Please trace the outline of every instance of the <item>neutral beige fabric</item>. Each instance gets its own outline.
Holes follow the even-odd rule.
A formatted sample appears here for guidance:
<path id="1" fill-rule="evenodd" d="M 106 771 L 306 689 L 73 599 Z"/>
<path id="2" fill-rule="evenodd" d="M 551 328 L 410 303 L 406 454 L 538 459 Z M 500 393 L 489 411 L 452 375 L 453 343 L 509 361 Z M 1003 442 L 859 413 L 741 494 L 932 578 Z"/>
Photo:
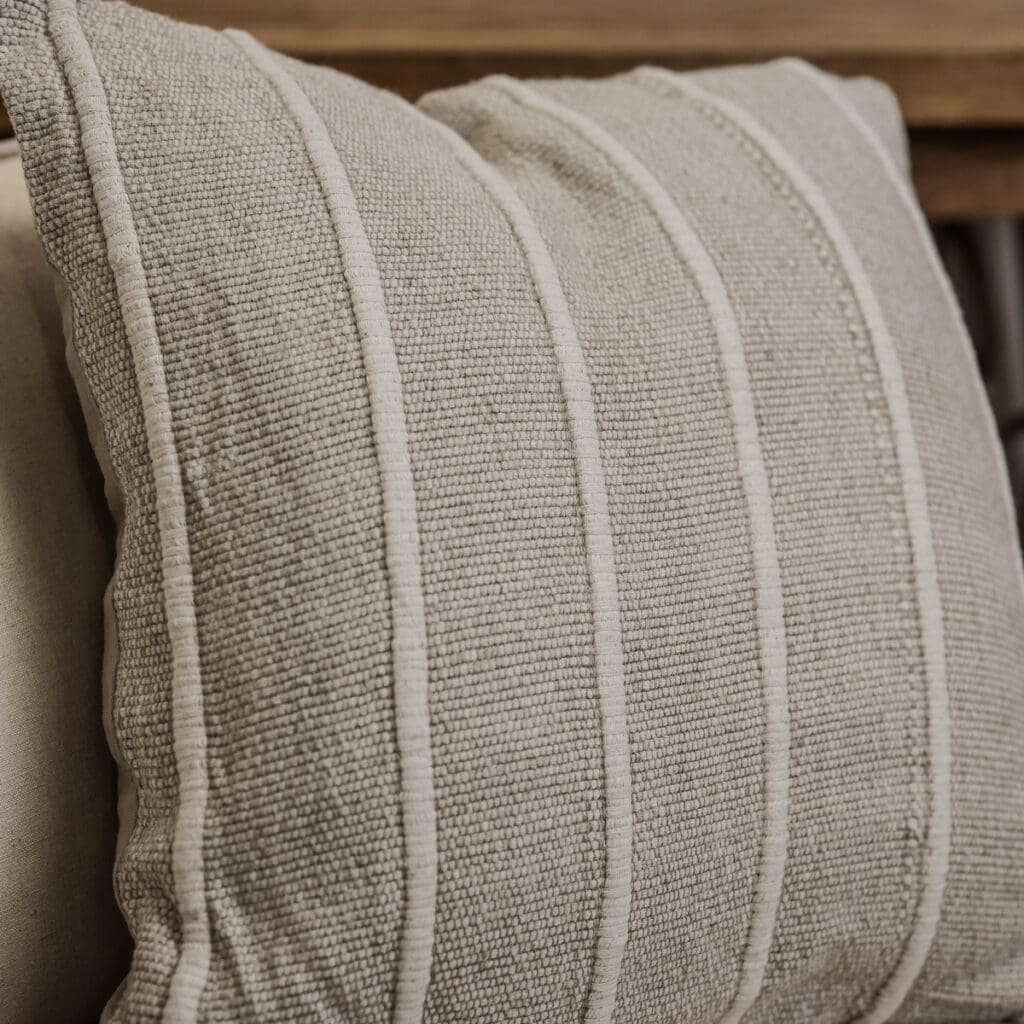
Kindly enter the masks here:
<path id="1" fill-rule="evenodd" d="M 100 723 L 103 589 L 110 575 L 112 534 L 64 356 L 64 341 L 52 278 L 35 233 L 19 158 L 0 155 L 0 606 L 0 1019 L 4 1024 L 75 1023 L 95 1017 L 127 969 L 127 936 L 113 896 L 114 772 Z"/>
<path id="2" fill-rule="evenodd" d="M 137 811 L 124 821 L 116 884 L 138 945 L 132 971 L 106 1020 L 609 1024 L 995 1021 L 1024 1008 L 1024 585 L 1001 459 L 966 340 L 907 188 L 904 140 L 891 96 L 873 83 L 844 84 L 790 63 L 674 77 L 646 70 L 599 83 L 489 81 L 424 98 L 419 110 L 341 75 L 273 55 L 242 34 L 217 34 L 93 0 L 25 0 L 0 14 L 0 84 L 20 137 L 47 250 L 71 294 L 75 355 L 100 419 L 123 506 L 115 597 L 118 656 L 109 716 Z"/>

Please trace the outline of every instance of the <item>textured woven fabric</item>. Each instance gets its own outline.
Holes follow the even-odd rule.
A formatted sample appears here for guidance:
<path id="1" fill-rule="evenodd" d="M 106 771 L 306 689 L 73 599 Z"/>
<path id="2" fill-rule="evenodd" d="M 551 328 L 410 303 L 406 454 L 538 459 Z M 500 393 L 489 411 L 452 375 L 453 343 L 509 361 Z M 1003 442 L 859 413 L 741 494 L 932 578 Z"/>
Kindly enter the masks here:
<path id="1" fill-rule="evenodd" d="M 119 654 L 109 713 L 135 806 L 124 818 L 116 886 L 136 942 L 135 961 L 107 1021 L 566 1022 L 996 1022 L 1024 1007 L 1024 589 L 1002 464 L 970 349 L 909 187 L 898 111 L 878 85 L 838 82 L 796 62 L 676 77 L 649 68 L 601 83 L 490 80 L 407 104 L 336 73 L 275 56 L 241 33 L 218 34 L 94 0 L 20 0 L 0 13 L 0 85 L 23 146 L 41 237 L 70 294 L 76 356 L 100 416 L 123 515 L 113 606 Z"/>
<path id="2" fill-rule="evenodd" d="M 111 885 L 115 829 L 115 776 L 100 721 L 103 589 L 111 573 L 113 530 L 103 508 L 102 489 L 64 358 L 64 340 L 52 277 L 36 236 L 17 148 L 0 156 L 0 616 L 0 1024 L 74 1024 L 97 1016 L 128 965 L 128 941 Z"/>

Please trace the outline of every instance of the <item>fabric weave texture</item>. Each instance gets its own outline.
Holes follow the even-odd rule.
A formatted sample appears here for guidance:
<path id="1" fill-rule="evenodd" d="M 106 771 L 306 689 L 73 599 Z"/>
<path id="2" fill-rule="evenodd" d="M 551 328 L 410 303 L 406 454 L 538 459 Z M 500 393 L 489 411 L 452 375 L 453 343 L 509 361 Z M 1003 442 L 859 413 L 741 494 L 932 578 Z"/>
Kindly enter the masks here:
<path id="1" fill-rule="evenodd" d="M 425 97 L 417 107 L 339 74 L 273 54 L 242 33 L 216 33 L 98 0 L 17 0 L 0 8 L 0 87 L 18 133 L 42 242 L 69 291 L 79 372 L 102 420 L 106 459 L 124 501 L 112 602 L 118 655 L 109 716 L 135 810 L 122 816 L 116 890 L 136 943 L 132 972 L 105 1012 L 107 1022 L 588 1022 L 993 1022 L 1024 1011 L 1024 588 L 1002 458 L 967 340 L 911 191 L 898 108 L 880 85 L 832 79 L 796 61 L 675 76 L 649 68 L 600 82 L 489 80 Z"/>

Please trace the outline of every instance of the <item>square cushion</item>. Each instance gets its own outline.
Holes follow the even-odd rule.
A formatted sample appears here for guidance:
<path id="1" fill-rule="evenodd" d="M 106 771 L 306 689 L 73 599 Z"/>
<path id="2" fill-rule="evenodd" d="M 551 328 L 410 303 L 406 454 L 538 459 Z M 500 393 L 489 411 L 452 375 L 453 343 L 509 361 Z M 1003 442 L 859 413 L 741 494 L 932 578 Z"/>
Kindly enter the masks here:
<path id="1" fill-rule="evenodd" d="M 114 899 L 115 777 L 101 722 L 102 606 L 113 558 L 113 530 L 103 502 L 101 484 L 64 357 L 64 339 L 54 281 L 38 241 L 16 145 L 0 149 L 0 525 L 0 1016 L 1 1024 L 73 1024 L 95 1018 L 127 969 L 128 937 Z"/>
<path id="2" fill-rule="evenodd" d="M 137 945 L 129 980 L 108 1007 L 108 1021 L 565 1022 L 929 1022 L 997 1019 L 1024 1010 L 1024 589 L 1001 455 L 968 343 L 909 186 L 897 110 L 878 86 L 844 84 L 795 62 L 678 76 L 648 68 L 603 83 L 493 80 L 425 98 L 418 109 L 336 73 L 274 55 L 243 33 L 219 34 L 95 0 L 17 0 L 0 12 L 0 85 L 22 144 L 43 244 L 67 287 L 75 359 L 97 418 L 121 533 L 113 600 L 118 656 L 109 712 L 128 790 L 116 886 Z"/>

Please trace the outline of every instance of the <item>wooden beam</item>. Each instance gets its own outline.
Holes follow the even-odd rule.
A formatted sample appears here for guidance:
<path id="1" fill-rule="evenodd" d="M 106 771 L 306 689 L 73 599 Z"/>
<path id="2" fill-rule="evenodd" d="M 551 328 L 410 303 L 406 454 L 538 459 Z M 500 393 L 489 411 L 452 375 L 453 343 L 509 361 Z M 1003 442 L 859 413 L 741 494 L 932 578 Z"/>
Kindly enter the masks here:
<path id="1" fill-rule="evenodd" d="M 215 28 L 244 27 L 272 47 L 309 60 L 369 72 L 366 77 L 411 95 L 496 71 L 527 74 L 592 76 L 647 62 L 677 68 L 755 61 L 796 54 L 843 74 L 868 74 L 890 83 L 912 127 L 1024 125 L 1024 3 L 1014 0 L 862 0 L 851 2 L 805 0 L 531 0 L 289 0 L 139 0 L 144 7 Z"/>
<path id="2" fill-rule="evenodd" d="M 487 0 L 251 0 L 142 0 L 143 5 L 184 19 L 220 27 L 234 25 L 248 29 L 271 46 L 341 70 L 414 99 L 423 93 L 499 72 L 525 77 L 602 76 L 648 62 L 678 69 L 757 61 L 795 52 L 841 75 L 869 75 L 887 82 L 896 93 L 911 131 L 916 184 L 926 211 L 934 218 L 1024 214 L 1024 3 L 1016 0 L 862 0 L 853 3 L 823 3 L 819 0 L 588 0 L 518 0 L 513 4 Z M 0 136 L 11 130 L 0 106 Z"/>
<path id="3" fill-rule="evenodd" d="M 221 27 L 232 25 L 247 28 L 270 45 L 319 60 L 334 54 L 399 53 L 409 56 L 444 53 L 602 55 L 636 58 L 653 53 L 717 56 L 741 52 L 757 55 L 785 52 L 829 54 L 872 53 L 885 56 L 1018 54 L 1024 51 L 1024 17 L 1019 0 L 862 0 L 846 3 L 811 0 L 557 0 L 355 0 L 140 0 L 141 4 L 187 20 Z"/>
<path id="4" fill-rule="evenodd" d="M 888 82 L 896 91 L 909 124 L 916 126 L 1024 125 L 1024 5 L 1018 0 L 862 0 L 851 2 L 801 0 L 515 0 L 290 0 L 139 0 L 146 7 L 219 28 L 233 25 L 245 28 L 272 47 L 309 60 L 354 68 L 370 63 L 377 72 L 371 79 L 384 85 L 404 81 L 407 96 L 495 71 L 591 76 L 647 62 L 680 69 L 713 64 L 752 62 L 795 54 L 843 74 L 868 74 Z"/>

